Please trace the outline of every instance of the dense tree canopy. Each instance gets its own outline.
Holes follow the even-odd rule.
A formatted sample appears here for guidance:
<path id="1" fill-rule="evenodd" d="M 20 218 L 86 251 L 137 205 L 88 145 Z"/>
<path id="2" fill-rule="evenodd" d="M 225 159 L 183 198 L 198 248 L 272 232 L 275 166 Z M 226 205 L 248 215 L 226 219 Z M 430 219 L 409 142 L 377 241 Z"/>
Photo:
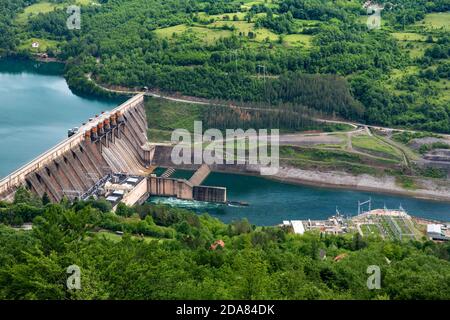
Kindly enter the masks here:
<path id="1" fill-rule="evenodd" d="M 101 201 L 93 201 L 44 205 L 25 190 L 20 190 L 13 204 L 0 203 L 0 215 L 2 223 L 15 225 L 24 221 L 33 221 L 33 231 L 18 231 L 0 224 L 0 299 L 450 299 L 450 245 L 433 243 L 428 241 L 403 243 L 356 236 L 323 236 L 313 233 L 298 236 L 290 234 L 278 227 L 255 227 L 245 220 L 225 224 L 207 215 L 200 216 L 184 210 L 147 204 L 131 208 L 122 207 L 121 212 L 128 211 L 132 216 L 126 217 L 107 212 Z M 369 290 L 367 286 L 367 268 L 370 264 L 381 267 L 381 289 Z M 76 264 L 81 270 L 81 290 L 67 290 L 67 268 Z M 219 239 L 224 241 L 225 247 L 217 246 L 214 251 L 210 245 Z M 123 237 L 113 234 L 112 230 L 125 231 Z M 344 258 L 335 262 L 338 255 Z"/>
<path id="2" fill-rule="evenodd" d="M 18 43 L 17 34 L 17 30 L 14 25 L 13 20 L 16 14 L 25 7 L 34 3 L 38 0 L 1 0 L 0 3 L 1 14 L 0 17 L 0 57 L 3 51 L 10 51 L 15 49 Z"/>
<path id="3" fill-rule="evenodd" d="M 450 132 L 449 109 L 445 82 L 448 78 L 449 41 L 447 30 L 440 29 L 427 30 L 427 39 L 401 43 L 398 37 L 409 36 L 400 32 L 406 29 L 416 32 L 426 14 L 450 10 L 448 0 L 412 0 L 384 1 L 383 20 L 386 28 L 368 31 L 365 21 L 366 11 L 362 6 L 364 1 L 288 0 L 256 2 L 246 6 L 236 0 L 159 0 L 99 1 L 100 5 L 82 6 L 82 30 L 69 30 L 66 26 L 67 13 L 60 6 L 50 12 L 29 17 L 27 24 L 21 27 L 12 21 L 19 11 L 34 1 L 3 1 L 8 9 L 8 14 L 2 18 L 7 30 L 0 35 L 6 38 L 0 45 L 3 49 L 23 52 L 14 44 L 19 40 L 12 34 L 20 29 L 21 37 L 32 36 L 59 42 L 58 48 L 48 51 L 67 62 L 66 76 L 70 87 L 80 93 L 101 94 L 101 90 L 86 78 L 88 74 L 97 82 L 106 86 L 147 87 L 199 97 L 265 104 L 276 106 L 288 103 L 299 104 L 326 113 L 376 124 L 409 127 L 429 131 Z M 292 46 L 283 39 L 290 36 L 309 39 L 311 45 Z M 417 50 L 423 47 L 423 56 L 413 58 L 407 50 Z M 224 34 L 213 41 L 208 40 L 208 35 L 215 32 Z M 399 79 L 395 78 L 400 69 L 405 74 Z M 268 36 L 264 39 L 259 38 L 258 33 Z M 410 69 L 419 70 L 411 74 Z"/>

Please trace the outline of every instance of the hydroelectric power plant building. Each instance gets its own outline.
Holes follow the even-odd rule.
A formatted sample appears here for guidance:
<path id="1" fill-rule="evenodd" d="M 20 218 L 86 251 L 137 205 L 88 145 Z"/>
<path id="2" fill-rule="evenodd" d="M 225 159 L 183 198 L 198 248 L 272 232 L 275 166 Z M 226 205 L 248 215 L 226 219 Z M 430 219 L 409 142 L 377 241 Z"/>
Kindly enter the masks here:
<path id="1" fill-rule="evenodd" d="M 199 167 L 190 180 L 170 178 L 170 169 L 166 175 L 158 177 L 151 174 L 154 167 L 159 165 L 160 152 L 166 155 L 172 150 L 170 146 L 150 144 L 147 137 L 147 120 L 144 105 L 144 94 L 138 94 L 113 110 L 98 115 L 82 126 L 69 137 L 0 181 L 0 199 L 12 200 L 17 187 L 24 186 L 41 197 L 46 193 L 53 202 L 58 202 L 65 197 L 72 199 L 85 199 L 91 196 L 103 195 L 130 205 L 143 200 L 152 195 L 159 196 L 176 197 L 181 199 L 218 202 L 226 202 L 226 188 L 203 186 L 201 184 L 211 171 L 205 164 Z M 118 176 L 126 180 L 140 182 L 135 185 L 128 183 L 114 183 Z M 168 165 L 166 160 L 162 165 Z"/>

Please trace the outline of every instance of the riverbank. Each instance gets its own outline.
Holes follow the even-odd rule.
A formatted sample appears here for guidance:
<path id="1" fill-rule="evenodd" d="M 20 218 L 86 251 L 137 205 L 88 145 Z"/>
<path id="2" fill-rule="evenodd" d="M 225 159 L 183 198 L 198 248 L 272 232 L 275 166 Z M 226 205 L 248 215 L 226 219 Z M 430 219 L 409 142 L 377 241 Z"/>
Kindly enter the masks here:
<path id="1" fill-rule="evenodd" d="M 365 174 L 356 176 L 341 172 L 325 172 L 305 170 L 287 167 L 289 168 L 281 168 L 276 175 L 267 177 L 278 181 L 310 186 L 334 188 L 373 192 L 385 194 L 400 195 L 429 200 L 438 201 L 450 202 L 450 184 L 445 185 L 445 182 L 441 181 L 442 185 L 438 185 L 435 181 L 422 179 L 418 180 L 421 185 L 427 188 L 420 188 L 412 190 L 405 189 L 397 185 L 395 177 L 391 176 L 376 177 Z"/>
<path id="2" fill-rule="evenodd" d="M 417 178 L 416 182 L 422 187 L 410 190 L 400 187 L 396 182 L 396 177 L 392 176 L 385 176 L 377 177 L 366 174 L 358 175 L 352 175 L 348 173 L 339 171 L 319 171 L 307 170 L 291 167 L 280 167 L 277 174 L 268 176 L 261 176 L 259 172 L 259 167 L 255 166 L 231 165 L 213 166 L 211 168 L 214 172 L 238 174 L 244 175 L 261 177 L 267 179 L 300 186 L 308 186 L 331 189 L 350 190 L 365 192 L 372 192 L 380 194 L 403 196 L 419 199 L 450 203 L 450 182 L 433 179 L 425 179 Z M 179 169 L 193 170 L 192 166 L 182 167 Z"/>
<path id="3" fill-rule="evenodd" d="M 171 198 L 151 197 L 150 202 L 155 203 L 160 203 L 192 210 L 200 214 L 207 212 L 223 221 L 229 222 L 247 218 L 252 224 L 264 226 L 278 224 L 285 220 L 319 220 L 326 219 L 336 213 L 336 208 L 344 216 L 352 217 L 358 214 L 358 202 L 371 199 L 372 208 L 386 208 L 394 210 L 401 207 L 412 216 L 438 221 L 450 221 L 450 202 L 444 202 L 432 201 L 406 196 L 385 194 L 377 192 L 357 191 L 350 188 L 338 188 L 330 186 L 310 186 L 290 181 L 280 181 L 275 178 L 263 177 L 256 173 L 250 174 L 235 174 L 231 171 L 221 172 L 213 171 L 202 184 L 207 185 L 215 185 L 227 188 L 227 197 L 228 201 L 246 202 L 249 206 L 227 206 L 215 204 L 187 201 Z M 188 173 L 178 172 L 175 177 L 184 178 L 191 177 Z M 362 209 L 367 210 L 367 205 Z"/>
<path id="4" fill-rule="evenodd" d="M 266 179 L 294 185 L 315 187 L 331 189 L 348 190 L 363 192 L 372 192 L 380 194 L 403 196 L 419 199 L 450 203 L 450 183 L 442 180 L 417 178 L 416 182 L 422 187 L 412 190 L 405 189 L 396 184 L 396 177 L 392 176 L 385 176 L 377 177 L 366 174 L 358 175 L 352 175 L 348 173 L 339 171 L 317 171 L 281 166 L 277 174 L 268 176 L 264 176 L 260 175 L 259 167 L 252 165 L 212 165 L 210 167 L 213 172 L 259 177 Z M 176 167 L 179 169 L 194 171 L 196 167 L 191 165 L 182 165 Z M 159 164 L 166 168 L 174 165 L 172 164 L 168 165 L 164 162 Z"/>

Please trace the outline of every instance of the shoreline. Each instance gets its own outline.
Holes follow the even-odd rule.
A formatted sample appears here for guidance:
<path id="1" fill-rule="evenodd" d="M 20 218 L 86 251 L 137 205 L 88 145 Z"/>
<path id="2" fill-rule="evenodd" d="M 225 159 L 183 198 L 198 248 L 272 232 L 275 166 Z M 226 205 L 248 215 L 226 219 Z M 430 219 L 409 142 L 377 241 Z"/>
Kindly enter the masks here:
<path id="1" fill-rule="evenodd" d="M 373 187 L 365 185 L 358 185 L 349 183 L 345 184 L 336 182 L 334 183 L 322 181 L 332 181 L 331 175 L 340 174 L 344 179 L 349 177 L 350 175 L 338 172 L 318 172 L 293 168 L 286 168 L 286 169 L 306 171 L 312 174 L 321 174 L 323 175 L 330 174 L 330 179 L 325 179 L 321 181 L 301 178 L 293 176 L 287 176 L 278 174 L 270 176 L 262 176 L 256 171 L 243 170 L 239 168 L 230 170 L 212 169 L 213 172 L 217 172 L 231 174 L 239 174 L 260 177 L 264 179 L 295 185 L 306 186 L 329 189 L 336 189 L 353 191 L 370 192 L 387 195 L 392 195 L 403 196 L 420 200 L 424 200 L 445 203 L 450 203 L 450 190 L 447 196 L 440 194 L 430 194 L 423 191 L 434 192 L 431 190 L 423 189 L 419 189 L 416 191 L 401 189 L 400 188 L 394 189 L 386 185 L 384 188 L 380 187 Z M 362 176 L 351 176 L 350 178 L 355 179 L 362 178 Z M 390 175 L 385 178 L 395 178 Z M 373 180 L 378 178 L 370 176 Z"/>
<path id="2" fill-rule="evenodd" d="M 308 186 L 331 189 L 337 189 L 346 190 L 367 192 L 371 192 L 380 194 L 391 195 L 404 196 L 421 200 L 425 200 L 444 203 L 450 203 L 450 194 L 448 197 L 444 196 L 419 194 L 417 192 L 405 190 L 399 190 L 385 189 L 373 187 L 364 186 L 346 185 L 329 183 L 319 182 L 296 178 L 287 178 L 274 176 L 266 179 L 297 185 Z"/>

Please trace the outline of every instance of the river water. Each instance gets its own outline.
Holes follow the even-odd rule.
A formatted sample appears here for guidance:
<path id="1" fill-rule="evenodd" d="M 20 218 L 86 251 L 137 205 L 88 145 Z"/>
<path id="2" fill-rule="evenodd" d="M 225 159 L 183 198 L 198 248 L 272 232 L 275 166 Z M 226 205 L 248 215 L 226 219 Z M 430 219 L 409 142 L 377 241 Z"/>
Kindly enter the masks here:
<path id="1" fill-rule="evenodd" d="M 355 216 L 358 212 L 358 201 L 372 200 L 372 208 L 382 208 L 397 209 L 401 206 L 411 215 L 431 219 L 450 221 L 450 203 L 437 202 L 405 197 L 366 192 L 338 189 L 313 187 L 282 183 L 256 176 L 249 176 L 214 172 L 210 174 L 202 185 L 222 186 L 227 188 L 227 197 L 229 201 L 236 201 L 247 202 L 250 206 L 242 207 L 191 201 L 186 201 L 169 198 L 153 197 L 149 201 L 155 203 L 163 203 L 193 210 L 199 213 L 206 212 L 224 221 L 229 222 L 246 217 L 252 223 L 258 225 L 271 225 L 280 224 L 284 220 L 325 219 L 335 214 L 337 208 L 342 215 Z M 187 174 L 177 173 L 177 178 L 187 178 Z M 367 210 L 367 206 L 361 208 Z"/>
<path id="2" fill-rule="evenodd" d="M 80 124 L 101 111 L 111 109 L 121 101 L 88 99 L 80 97 L 72 93 L 62 75 L 63 70 L 61 65 L 9 60 L 0 60 L 0 177 L 5 176 L 56 144 L 66 137 L 68 129 Z M 372 193 L 286 184 L 257 177 L 231 174 L 212 173 L 203 184 L 227 187 L 229 200 L 249 202 L 249 207 L 235 207 L 172 199 L 151 198 L 151 202 L 161 202 L 194 210 L 198 212 L 208 212 L 226 222 L 247 217 L 251 223 L 259 225 L 273 225 L 289 219 L 315 219 L 326 218 L 334 214 L 337 207 L 342 214 L 353 215 L 357 213 L 357 202 L 372 199 L 372 207 L 382 208 L 385 204 L 387 208 L 398 208 L 401 204 L 410 214 L 426 218 L 450 221 L 450 204 L 396 196 L 389 196 Z M 188 177 L 190 173 L 177 172 L 177 177 Z"/>

